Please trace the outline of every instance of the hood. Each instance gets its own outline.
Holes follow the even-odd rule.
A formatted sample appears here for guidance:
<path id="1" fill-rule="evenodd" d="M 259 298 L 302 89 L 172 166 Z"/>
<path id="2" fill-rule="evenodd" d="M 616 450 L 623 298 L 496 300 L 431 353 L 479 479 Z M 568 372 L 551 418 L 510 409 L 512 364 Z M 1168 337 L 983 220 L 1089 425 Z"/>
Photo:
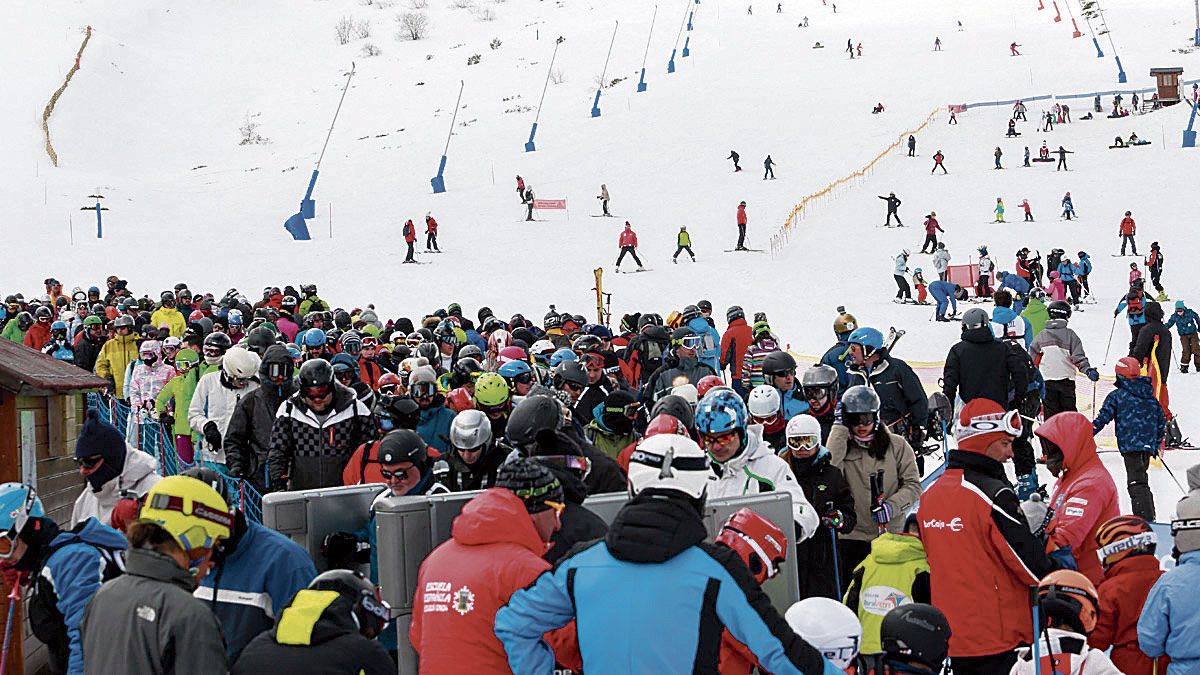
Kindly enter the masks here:
<path id="1" fill-rule="evenodd" d="M 545 550 L 545 546 L 537 532 L 523 502 L 510 491 L 503 488 L 490 488 L 468 502 L 459 516 L 454 519 L 452 526 L 452 538 L 461 545 L 472 546 L 501 543 L 517 544 L 539 557 Z"/>
<path id="2" fill-rule="evenodd" d="M 748 326 L 746 319 L 743 317 L 739 317 L 728 323 L 728 328 L 732 328 L 736 326 Z"/>
<path id="3" fill-rule="evenodd" d="M 786 448 L 782 448 L 778 451 L 781 457 L 785 459 L 797 476 L 808 475 L 811 473 L 818 473 L 831 463 L 831 453 L 826 447 L 822 445 L 814 456 L 806 460 L 794 458 Z"/>
<path id="4" fill-rule="evenodd" d="M 909 534 L 889 533 L 884 533 L 871 542 L 871 555 L 877 561 L 883 564 L 900 564 L 918 560 L 923 560 L 927 557 L 920 538 Z"/>
<path id="5" fill-rule="evenodd" d="M 86 478 L 94 493 L 99 492 L 102 486 L 123 473 L 125 467 L 127 454 L 130 450 L 127 446 L 123 435 L 112 425 L 100 418 L 98 411 L 94 409 L 87 412 L 84 424 L 81 427 L 76 440 L 75 457 L 85 457 L 99 455 L 104 458 L 103 464 Z"/>
<path id="6" fill-rule="evenodd" d="M 997 323 L 1006 324 L 1011 322 L 1017 318 L 1017 314 L 1011 307 L 994 307 L 992 315 L 992 320 Z"/>
<path id="7" fill-rule="evenodd" d="M 1153 390 L 1153 386 L 1148 376 L 1138 376 L 1140 377 L 1126 379 L 1122 378 L 1117 379 L 1115 385 L 1118 388 L 1126 391 L 1138 398 L 1149 400 L 1156 400 Z"/>
<path id="8" fill-rule="evenodd" d="M 288 364 L 294 362 L 286 347 L 280 344 L 273 344 L 267 348 L 262 357 L 263 372 L 266 372 L 266 365 L 274 363 Z"/>
<path id="9" fill-rule="evenodd" d="M 1148 321 L 1157 322 L 1161 322 L 1164 316 L 1164 313 L 1162 307 L 1158 302 L 1153 301 L 1149 301 L 1145 303 L 1144 315 Z"/>
<path id="10" fill-rule="evenodd" d="M 1189 491 L 1193 491 L 1200 490 L 1200 463 L 1199 463 L 1189 468 L 1186 473 Z"/>
<path id="11" fill-rule="evenodd" d="M 618 513 L 604 539 L 609 551 L 616 559 L 636 563 L 663 563 L 685 550 L 706 540 L 708 536 L 698 512 L 693 504 L 683 498 L 665 495 L 651 490 L 638 495 Z"/>
<path id="12" fill-rule="evenodd" d="M 350 599 L 341 596 L 335 591 L 323 591 L 300 589 L 282 612 L 273 632 L 276 643 L 283 645 L 309 646 L 321 644 L 342 636 L 358 632 L 357 622 L 353 615 L 353 605 Z"/>
<path id="13" fill-rule="evenodd" d="M 52 546 L 59 547 L 72 543 L 81 542 L 100 548 L 112 550 L 126 550 L 128 545 L 125 536 L 120 532 L 110 527 L 104 525 L 94 518 L 87 518 L 73 531 L 62 532 L 52 540 Z"/>
<path id="14" fill-rule="evenodd" d="M 986 324 L 977 328 L 968 329 L 964 329 L 961 335 L 961 339 L 966 342 L 985 344 L 995 342 L 995 337 L 989 324 Z"/>
<path id="15" fill-rule="evenodd" d="M 1035 433 L 1040 437 L 1049 440 L 1062 449 L 1064 455 L 1063 470 L 1063 478 L 1069 478 L 1072 471 L 1077 471 L 1093 461 L 1098 461 L 1097 448 L 1093 435 L 1092 423 L 1083 414 L 1076 412 L 1064 412 L 1053 416 L 1039 427 Z"/>

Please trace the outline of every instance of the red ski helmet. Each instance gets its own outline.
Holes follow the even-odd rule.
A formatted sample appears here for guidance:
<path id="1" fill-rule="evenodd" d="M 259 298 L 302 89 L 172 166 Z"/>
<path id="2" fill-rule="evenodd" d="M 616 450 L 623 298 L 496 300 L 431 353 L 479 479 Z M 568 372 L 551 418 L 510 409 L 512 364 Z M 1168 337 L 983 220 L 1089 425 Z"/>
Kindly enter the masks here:
<path id="1" fill-rule="evenodd" d="M 759 585 L 778 574 L 780 566 L 786 559 L 788 543 L 784 532 L 772 522 L 748 508 L 742 508 L 728 519 L 717 536 L 716 541 L 725 545 L 737 553 L 750 570 Z"/>
<path id="2" fill-rule="evenodd" d="M 697 392 L 699 397 L 703 398 L 708 391 L 717 386 L 725 386 L 725 383 L 721 377 L 717 375 L 708 375 L 701 378 L 697 384 Z"/>
<path id="3" fill-rule="evenodd" d="M 1141 368 L 1141 364 L 1133 357 L 1126 356 L 1119 359 L 1115 365 L 1115 373 L 1118 378 L 1129 379 L 1138 377 L 1142 375 Z"/>

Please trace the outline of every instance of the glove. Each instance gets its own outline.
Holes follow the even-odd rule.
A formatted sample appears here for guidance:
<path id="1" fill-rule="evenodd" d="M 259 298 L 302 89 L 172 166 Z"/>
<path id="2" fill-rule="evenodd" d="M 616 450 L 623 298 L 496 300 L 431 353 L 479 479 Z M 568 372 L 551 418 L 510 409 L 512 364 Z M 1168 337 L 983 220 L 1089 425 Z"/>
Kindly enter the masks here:
<path id="1" fill-rule="evenodd" d="M 1097 370 L 1093 367 L 1088 369 L 1085 373 L 1089 380 L 1093 382 L 1097 382 L 1099 380 L 1100 376 Z"/>
<path id="2" fill-rule="evenodd" d="M 1049 553 L 1048 557 L 1061 569 L 1077 570 L 1077 564 L 1070 546 L 1064 546 Z"/>
<path id="3" fill-rule="evenodd" d="M 822 516 L 821 520 L 821 524 L 827 528 L 833 530 L 840 530 L 840 529 L 844 523 L 844 514 L 837 508 L 832 509 Z"/>
<path id="4" fill-rule="evenodd" d="M 1118 315 L 1119 317 L 1119 310 L 1115 311 L 1114 312 L 1114 317 L 1115 319 Z"/>
<path id="5" fill-rule="evenodd" d="M 322 542 L 321 552 L 329 564 L 330 568 L 343 569 L 352 569 L 360 564 L 369 563 L 370 559 L 371 547 L 369 543 L 361 541 L 352 533 L 341 531 L 328 534 Z"/>
<path id="6" fill-rule="evenodd" d="M 174 427 L 175 418 L 168 412 L 164 411 L 158 415 L 159 422 L 165 427 L 169 429 Z"/>
<path id="7" fill-rule="evenodd" d="M 887 524 L 892 519 L 893 509 L 888 503 L 882 502 L 872 508 L 871 512 L 872 518 L 875 522 L 881 525 Z"/>
<path id="8" fill-rule="evenodd" d="M 222 446 L 222 439 L 220 431 L 217 425 L 214 421 L 208 421 L 203 428 L 203 435 L 206 442 L 212 450 L 220 450 Z"/>

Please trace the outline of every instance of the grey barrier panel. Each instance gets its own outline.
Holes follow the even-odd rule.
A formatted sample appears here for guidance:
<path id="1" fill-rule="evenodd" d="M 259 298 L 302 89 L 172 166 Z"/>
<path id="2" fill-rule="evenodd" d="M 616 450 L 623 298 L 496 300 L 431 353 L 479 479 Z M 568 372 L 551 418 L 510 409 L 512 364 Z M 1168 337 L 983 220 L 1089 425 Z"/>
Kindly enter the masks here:
<path id="1" fill-rule="evenodd" d="M 754 495 L 708 500 L 705 511 L 705 525 L 711 537 L 715 536 L 727 519 L 734 513 L 746 506 L 778 526 L 787 537 L 788 558 L 782 567 L 780 574 L 764 583 L 762 587 L 776 609 L 782 614 L 794 603 L 799 600 L 798 581 L 798 569 L 796 564 L 795 531 L 790 494 L 784 492 L 772 492 Z"/>
<path id="2" fill-rule="evenodd" d="M 386 487 L 379 484 L 371 484 L 297 491 L 269 493 L 263 497 L 262 507 L 263 525 L 286 535 L 307 550 L 319 571 L 325 571 L 325 561 L 320 552 L 321 544 L 325 536 L 336 531 L 357 531 L 368 522 L 371 502 Z"/>

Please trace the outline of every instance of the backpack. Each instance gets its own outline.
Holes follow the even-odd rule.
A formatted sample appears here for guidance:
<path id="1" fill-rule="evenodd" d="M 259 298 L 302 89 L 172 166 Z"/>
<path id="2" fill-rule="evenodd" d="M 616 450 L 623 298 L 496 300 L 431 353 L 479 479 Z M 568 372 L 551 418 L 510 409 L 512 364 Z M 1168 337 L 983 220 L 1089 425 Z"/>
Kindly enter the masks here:
<path id="1" fill-rule="evenodd" d="M 1144 292 L 1140 290 L 1134 289 L 1129 292 L 1127 296 L 1127 310 L 1129 315 L 1141 315 L 1144 310 Z"/>

